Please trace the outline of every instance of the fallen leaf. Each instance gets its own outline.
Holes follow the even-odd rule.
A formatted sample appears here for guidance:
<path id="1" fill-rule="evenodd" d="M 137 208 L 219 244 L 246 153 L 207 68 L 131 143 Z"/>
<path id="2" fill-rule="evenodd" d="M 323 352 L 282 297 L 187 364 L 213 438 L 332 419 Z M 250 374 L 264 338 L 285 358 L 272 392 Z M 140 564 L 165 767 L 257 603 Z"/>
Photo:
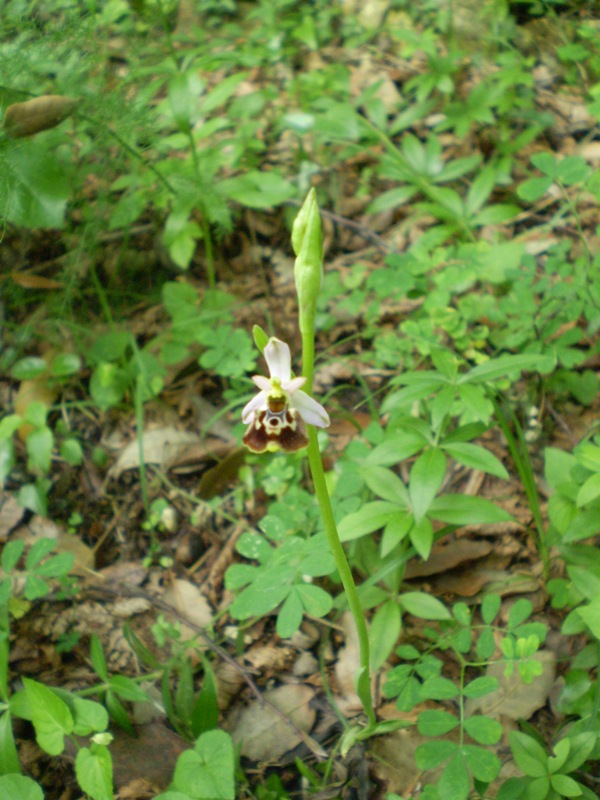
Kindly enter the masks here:
<path id="1" fill-rule="evenodd" d="M 285 753 L 293 749 L 302 741 L 290 725 L 271 708 L 255 700 L 241 712 L 232 732 L 233 743 L 241 746 L 241 755 L 257 762 L 274 762 Z M 264 697 L 298 728 L 308 734 L 314 724 L 316 712 L 309 704 L 314 695 L 314 691 L 304 684 L 291 684 L 279 687 L 265 693 Z"/>
<path id="2" fill-rule="evenodd" d="M 346 611 L 341 616 L 339 622 L 345 634 L 345 644 L 339 651 L 334 670 L 339 693 L 336 700 L 342 713 L 351 713 L 361 708 L 361 703 L 355 689 L 355 678 L 360 666 L 360 649 L 358 636 L 354 619 L 350 611 Z"/>
<path id="3" fill-rule="evenodd" d="M 556 655 L 548 650 L 541 650 L 533 655 L 532 659 L 542 663 L 543 673 L 535 677 L 531 683 L 524 684 L 516 667 L 512 674 L 506 678 L 505 673 L 506 664 L 502 662 L 495 662 L 487 666 L 485 673 L 486 677 L 491 676 L 498 680 L 499 685 L 497 690 L 480 698 L 468 698 L 465 706 L 466 716 L 472 716 L 475 710 L 492 717 L 506 717 L 513 720 L 523 719 L 528 720 L 534 712 L 545 705 L 552 689 L 555 678 L 556 664 Z"/>
<path id="4" fill-rule="evenodd" d="M 231 447 L 219 439 L 213 440 L 212 437 L 201 437 L 195 433 L 177 429 L 171 426 L 167 426 L 144 431 L 142 438 L 142 448 L 144 464 L 155 464 L 166 469 L 222 455 Z M 140 463 L 140 448 L 136 437 L 126 445 L 109 471 L 109 477 L 114 479 L 119 477 L 125 470 L 138 468 Z"/>
<path id="5" fill-rule="evenodd" d="M 13 494 L 2 492 L 0 499 L 0 541 L 5 540 L 9 534 L 21 521 L 25 513 L 25 508 L 20 506 L 16 498 Z"/>
<path id="6" fill-rule="evenodd" d="M 72 114 L 78 102 L 74 98 L 58 95 L 45 95 L 20 103 L 16 103 L 8 106 L 4 118 L 4 128 L 7 135 L 12 138 L 20 138 L 27 137 L 39 132 L 55 127 Z"/>
<path id="7" fill-rule="evenodd" d="M 452 541 L 448 540 L 436 543 L 428 559 L 424 562 L 414 559 L 406 566 L 405 579 L 411 579 L 417 577 L 428 576 L 448 571 L 466 562 L 471 562 L 482 558 L 490 553 L 493 549 L 493 545 L 488 541 L 473 539 L 462 538 Z"/>
<path id="8" fill-rule="evenodd" d="M 204 628 L 212 622 L 213 616 L 211 608 L 197 586 L 184 579 L 172 579 L 164 588 L 162 600 L 176 610 L 180 618 L 189 621 L 194 627 L 190 627 L 180 620 L 182 641 L 187 641 L 196 636 L 197 632 L 196 628 Z"/>
<path id="9" fill-rule="evenodd" d="M 16 271 L 12 271 L 10 276 L 14 283 L 23 288 L 29 289 L 50 290 L 65 288 L 62 282 L 42 276 Z"/>

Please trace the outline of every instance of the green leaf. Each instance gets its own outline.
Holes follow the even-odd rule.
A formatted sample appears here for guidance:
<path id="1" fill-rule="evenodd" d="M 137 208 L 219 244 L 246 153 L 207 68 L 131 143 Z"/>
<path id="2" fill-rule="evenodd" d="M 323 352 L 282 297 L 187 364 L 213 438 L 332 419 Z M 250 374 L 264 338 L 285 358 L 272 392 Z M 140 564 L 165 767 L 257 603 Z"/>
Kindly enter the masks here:
<path id="1" fill-rule="evenodd" d="M 597 733 L 591 730 L 569 738 L 570 744 L 570 751 L 568 756 L 562 767 L 562 771 L 568 773 L 572 772 L 582 766 L 587 760 L 595 748 L 597 737 Z"/>
<path id="2" fill-rule="evenodd" d="M 81 359 L 76 353 L 59 353 L 52 361 L 50 368 L 52 376 L 56 378 L 64 378 L 69 377 L 78 373 L 82 365 Z"/>
<path id="3" fill-rule="evenodd" d="M 377 671 L 384 663 L 394 648 L 399 638 L 401 629 L 401 614 L 399 605 L 394 599 L 390 599 L 377 610 L 371 621 L 370 630 L 371 654 L 371 664 L 373 671 Z"/>
<path id="4" fill-rule="evenodd" d="M 547 356 L 539 354 L 521 354 L 501 356 L 475 367 L 459 379 L 457 383 L 476 383 L 492 381 L 522 371 L 530 371 L 542 373 L 552 372 L 556 365 L 556 356 Z"/>
<path id="5" fill-rule="evenodd" d="M 431 699 L 436 700 L 452 699 L 459 694 L 459 690 L 455 683 L 448 679 L 439 676 L 425 680 L 422 685 L 420 693 L 423 700 Z"/>
<path id="6" fill-rule="evenodd" d="M 484 623 L 491 624 L 499 612 L 501 605 L 501 599 L 500 595 L 490 594 L 484 596 L 481 605 L 481 613 Z"/>
<path id="7" fill-rule="evenodd" d="M 508 473 L 505 468 L 495 456 L 483 447 L 466 442 L 462 443 L 446 444 L 442 442 L 441 447 L 458 462 L 474 469 L 480 470 L 487 473 L 503 479 L 508 479 Z"/>
<path id="8" fill-rule="evenodd" d="M 401 594 L 398 599 L 405 611 L 413 615 L 422 619 L 435 620 L 443 620 L 450 619 L 451 615 L 447 608 L 441 601 L 429 594 L 415 591 Z"/>
<path id="9" fill-rule="evenodd" d="M 548 755 L 540 744 L 528 735 L 518 731 L 511 731 L 509 735 L 510 747 L 517 766 L 521 769 L 524 774 L 534 778 L 546 776 L 548 772 L 547 765 Z"/>
<path id="10" fill-rule="evenodd" d="M 550 783 L 553 789 L 560 795 L 564 797 L 578 797 L 582 795 L 582 788 L 578 782 L 567 775 L 559 774 L 555 774 L 550 776 Z"/>
<path id="11" fill-rule="evenodd" d="M 466 684 L 463 689 L 463 693 L 465 697 L 478 698 L 494 692 L 498 689 L 498 679 L 492 676 L 481 676 Z"/>
<path id="12" fill-rule="evenodd" d="M 543 176 L 545 177 L 534 177 L 526 180 L 518 186 L 517 191 L 518 197 L 528 203 L 533 203 L 540 199 L 549 189 L 553 182 L 551 177 Z"/>
<path id="13" fill-rule="evenodd" d="M 19 505 L 31 511 L 44 517 L 48 516 L 47 494 L 43 487 L 37 483 L 29 483 L 21 486 L 17 496 Z"/>
<path id="14" fill-rule="evenodd" d="M 303 605 L 299 594 L 295 586 L 290 591 L 283 604 L 278 614 L 276 628 L 278 636 L 283 639 L 287 639 L 293 635 L 299 628 L 301 624 L 303 615 Z"/>
<path id="15" fill-rule="evenodd" d="M 96 673 L 101 680 L 106 682 L 109 676 L 108 671 L 107 664 L 100 639 L 96 634 L 92 634 L 90 645 L 90 659 Z"/>
<path id="16" fill-rule="evenodd" d="M 213 89 L 202 98 L 201 105 L 203 115 L 209 114 L 227 102 L 228 99 L 233 96 L 239 84 L 246 79 L 248 73 L 242 72 L 236 72 L 236 73 L 220 80 Z"/>
<path id="17" fill-rule="evenodd" d="M 342 542 L 353 540 L 384 527 L 387 523 L 391 521 L 395 515 L 401 513 L 401 509 L 397 504 L 381 501 L 375 501 L 370 503 L 365 504 L 359 511 L 351 513 L 342 519 L 338 527 L 339 535 Z"/>
<path id="18" fill-rule="evenodd" d="M 268 209 L 279 206 L 294 196 L 296 191 L 293 185 L 275 171 L 263 172 L 252 170 L 238 177 L 223 180 L 220 184 L 220 190 L 226 197 L 239 203 L 243 206 L 256 209 Z"/>
<path id="19" fill-rule="evenodd" d="M 9 540 L 3 547 L 1 558 L 2 569 L 7 573 L 11 572 L 15 568 L 23 553 L 25 548 L 25 542 L 22 540 Z"/>
<path id="20" fill-rule="evenodd" d="M 151 699 L 147 693 L 137 682 L 132 679 L 122 675 L 112 675 L 109 680 L 110 687 L 118 697 L 126 701 L 133 702 L 149 702 Z"/>
<path id="21" fill-rule="evenodd" d="M 0 795 L 3 800 L 44 800 L 44 796 L 41 787 L 34 781 L 31 778 L 16 774 L 5 774 L 0 777 Z"/>
<path id="22" fill-rule="evenodd" d="M 42 376 L 48 371 L 48 366 L 44 358 L 31 356 L 19 360 L 13 365 L 10 371 L 11 376 L 15 381 L 31 380 Z"/>
<path id="23" fill-rule="evenodd" d="M 198 97 L 203 88 L 199 77 L 191 72 L 187 73 L 177 73 L 171 78 L 168 88 L 168 95 L 174 119 L 181 131 L 187 133 L 190 131 L 192 122 L 192 111 L 197 117 Z"/>
<path id="24" fill-rule="evenodd" d="M 469 745 L 463 745 L 462 751 L 466 759 L 467 765 L 474 778 L 485 783 L 490 783 L 497 777 L 500 772 L 502 765 L 498 757 L 491 751 L 477 746 Z"/>
<path id="25" fill-rule="evenodd" d="M 45 537 L 43 537 L 34 542 L 30 549 L 25 562 L 25 570 L 31 570 L 37 567 L 41 562 L 45 558 L 56 548 L 56 540 Z"/>
<path id="26" fill-rule="evenodd" d="M 465 761 L 460 755 L 457 755 L 447 763 L 438 782 L 438 791 L 440 800 L 466 800 L 469 794 L 471 781 Z"/>
<path id="27" fill-rule="evenodd" d="M 191 726 L 193 735 L 197 737 L 206 731 L 211 730 L 217 727 L 219 718 L 218 695 L 218 686 L 214 672 L 210 664 L 206 658 L 202 657 L 203 668 L 204 672 L 202 687 L 199 693 L 193 708 L 191 716 Z"/>
<path id="28" fill-rule="evenodd" d="M 580 156 L 567 156 L 558 162 L 557 167 L 557 178 L 566 185 L 570 186 L 584 181 L 590 173 L 590 167 L 584 159 Z"/>
<path id="29" fill-rule="evenodd" d="M 548 757 L 548 768 L 550 773 L 556 773 L 562 768 L 570 751 L 571 742 L 569 738 L 564 738 L 558 742 L 554 747 L 554 756 Z"/>
<path id="30" fill-rule="evenodd" d="M 549 152 L 546 151 L 534 154 L 531 158 L 531 164 L 544 174 L 552 178 L 556 177 L 558 173 L 558 162 L 555 156 Z"/>
<path id="31" fill-rule="evenodd" d="M 502 735 L 502 727 L 500 723 L 486 716 L 480 715 L 475 715 L 464 720 L 464 728 L 470 737 L 480 744 L 489 745 L 496 744 L 500 739 Z"/>
<path id="32" fill-rule="evenodd" d="M 454 525 L 486 524 L 513 520 L 511 515 L 485 498 L 468 495 L 454 495 L 446 494 L 438 497 L 433 500 L 429 509 L 429 515 L 434 519 Z"/>
<path id="33" fill-rule="evenodd" d="M 414 463 L 410 473 L 409 490 L 415 522 L 419 524 L 428 511 L 443 481 L 446 469 L 446 458 L 439 449 L 431 448 L 423 453 Z"/>
<path id="34" fill-rule="evenodd" d="M 409 201 L 416 193 L 417 189 L 412 186 L 400 186 L 382 193 L 370 203 L 366 211 L 367 214 L 376 214 L 380 212 L 399 207 Z"/>
<path id="35" fill-rule="evenodd" d="M 425 516 L 418 525 L 413 525 L 409 532 L 410 540 L 414 548 L 424 561 L 428 559 L 431 552 L 431 547 L 433 543 L 433 527 L 430 521 Z"/>
<path id="36" fill-rule="evenodd" d="M 40 475 L 45 475 L 49 472 L 50 468 L 54 439 L 53 432 L 45 426 L 42 428 L 31 432 L 27 439 L 26 446 L 28 457 L 28 468 L 30 472 Z"/>
<path id="37" fill-rule="evenodd" d="M 458 726 L 459 721 L 455 715 L 444 710 L 427 710 L 423 711 L 419 714 L 417 726 L 418 730 L 422 735 L 434 737 L 441 736 L 449 732 Z"/>
<path id="38" fill-rule="evenodd" d="M 109 721 L 108 714 L 104 706 L 97 702 L 79 697 L 71 692 L 59 688 L 53 687 L 51 690 L 56 696 L 66 704 L 70 711 L 74 721 L 73 733 L 79 736 L 83 736 L 95 732 L 102 732 L 106 730 Z"/>
<path id="39" fill-rule="evenodd" d="M 24 677 L 23 682 L 28 700 L 31 708 L 32 720 L 38 744 L 50 755 L 60 755 L 64 749 L 64 736 L 72 733 L 74 728 L 74 721 L 67 704 L 56 695 L 51 689 L 40 683 Z"/>
<path id="40" fill-rule="evenodd" d="M 214 730 L 202 734 L 197 741 L 193 750 L 188 750 L 182 753 L 177 762 L 172 785 L 174 790 L 183 792 L 197 800 L 235 800 L 234 775 L 234 755 L 230 736 L 222 730 Z"/>
<path id="41" fill-rule="evenodd" d="M 75 556 L 71 553 L 64 553 L 60 553 L 47 559 L 46 561 L 35 568 L 35 575 L 46 578 L 59 577 L 67 575 L 73 564 Z"/>
<path id="42" fill-rule="evenodd" d="M 530 617 L 533 610 L 533 604 L 526 598 L 519 598 L 511 607 L 509 613 L 507 623 L 507 630 L 512 630 L 523 623 Z"/>
<path id="43" fill-rule="evenodd" d="M 133 736 L 135 735 L 135 731 L 127 713 L 120 701 L 112 690 L 106 691 L 105 700 L 106 706 L 110 716 L 121 728 Z"/>
<path id="44" fill-rule="evenodd" d="M 407 512 L 403 513 L 401 512 L 393 517 L 386 525 L 381 540 L 381 557 L 384 558 L 409 534 L 414 525 L 414 518 L 412 514 Z M 423 557 L 427 557 L 429 553 L 430 543 L 428 544 L 422 531 L 418 531 L 417 536 L 421 536 L 422 541 L 421 545 L 418 549 L 419 554 Z M 425 519 L 421 524 L 429 522 Z"/>
<path id="45" fill-rule="evenodd" d="M 11 149 L 10 159 L 6 164 L 9 168 L 5 176 L 7 183 L 8 196 L 4 205 L 6 217 L 14 224 L 29 228 L 61 228 L 64 224 L 64 216 L 69 193 L 66 168 L 59 161 L 54 150 L 40 147 L 38 142 L 20 142 L 19 148 Z"/>
<path id="46" fill-rule="evenodd" d="M 483 205 L 489 198 L 494 188 L 496 181 L 496 169 L 492 166 L 487 166 L 480 170 L 470 187 L 465 200 L 466 215 L 471 216 L 480 210 Z"/>
<path id="47" fill-rule="evenodd" d="M 321 618 L 330 612 L 332 607 L 332 599 L 330 594 L 320 587 L 309 583 L 297 583 L 296 589 L 300 596 L 306 613 L 317 618 Z"/>
<path id="48" fill-rule="evenodd" d="M 8 710 L 0 714 L 0 775 L 6 775 L 10 773 L 20 773 L 20 768 L 19 757 L 13 735 L 11 714 Z M 0 788 L 0 796 L 5 797 L 3 796 Z"/>
<path id="49" fill-rule="evenodd" d="M 587 605 L 585 606 L 581 606 L 576 610 L 581 618 L 589 628 L 595 638 L 600 640 L 600 596 L 598 596 Z"/>
<path id="50" fill-rule="evenodd" d="M 600 473 L 596 473 L 588 478 L 581 487 L 578 493 L 576 501 L 577 509 L 595 501 L 600 495 Z"/>
<path id="51" fill-rule="evenodd" d="M 363 467 L 360 471 L 367 485 L 371 490 L 375 494 L 384 500 L 401 506 L 407 508 L 409 504 L 409 499 L 407 490 L 402 480 L 391 470 L 381 466 L 372 465 Z"/>
<path id="52" fill-rule="evenodd" d="M 92 744 L 90 748 L 81 748 L 77 754 L 75 762 L 75 769 L 77 780 L 81 788 L 85 792 L 94 800 L 113 800 L 112 769 L 112 760 L 108 748 L 102 745 Z"/>
<path id="53" fill-rule="evenodd" d="M 83 451 L 81 445 L 77 439 L 73 438 L 69 438 L 62 441 L 59 449 L 61 457 L 71 466 L 79 466 L 83 461 Z"/>
<path id="54" fill-rule="evenodd" d="M 410 457 L 424 448 L 428 443 L 426 437 L 418 431 L 404 430 L 402 432 L 391 436 L 371 451 L 365 459 L 364 465 L 393 466 Z"/>
<path id="55" fill-rule="evenodd" d="M 262 573 L 262 580 L 256 580 L 248 587 L 239 594 L 229 608 L 229 613 L 236 619 L 245 620 L 253 616 L 262 617 L 274 610 L 289 594 L 296 571 L 294 566 L 286 565 L 280 565 Z"/>
<path id="56" fill-rule="evenodd" d="M 547 800 L 550 790 L 551 790 L 549 777 L 545 775 L 534 778 L 528 782 L 526 791 L 524 794 L 525 800 Z"/>
<path id="57" fill-rule="evenodd" d="M 435 769 L 456 753 L 459 744 L 445 740 L 429 741 L 417 747 L 415 754 L 415 763 L 419 770 L 424 770 Z"/>
<path id="58" fill-rule="evenodd" d="M 42 579 L 33 574 L 31 574 L 26 576 L 25 588 L 24 592 L 26 599 L 31 601 L 39 599 L 47 595 L 50 591 L 49 585 Z"/>

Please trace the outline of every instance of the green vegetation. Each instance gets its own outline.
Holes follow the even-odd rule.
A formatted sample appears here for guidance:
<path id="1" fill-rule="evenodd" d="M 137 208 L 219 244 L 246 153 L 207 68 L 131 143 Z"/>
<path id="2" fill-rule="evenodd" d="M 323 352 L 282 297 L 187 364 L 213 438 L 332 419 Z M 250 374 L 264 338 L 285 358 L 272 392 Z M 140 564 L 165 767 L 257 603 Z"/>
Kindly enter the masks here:
<path id="1" fill-rule="evenodd" d="M 29 735 L 52 762 L 69 751 L 73 784 L 91 800 L 111 800 L 114 789 L 111 744 L 116 729 L 134 733 L 134 710 L 157 703 L 170 727 L 187 743 L 159 800 L 260 800 L 295 797 L 302 779 L 309 795 L 344 796 L 334 766 L 359 746 L 378 764 L 377 743 L 406 725 L 420 738 L 415 757 L 424 800 L 559 800 L 596 798 L 600 755 L 600 28 L 591 2 L 393 2 L 377 17 L 376 4 L 289 0 L 6 0 L 0 21 L 0 218 L 2 219 L 0 480 L 8 509 L 0 529 L 0 797 L 56 800 L 64 787 L 46 784 L 25 766 L 16 746 Z M 314 760 L 304 752 L 272 774 L 253 773 L 233 726 L 223 727 L 218 665 L 243 653 L 247 641 L 280 644 L 316 624 L 321 638 L 321 683 L 338 722 Z M 143 634 L 126 624 L 124 638 L 136 660 L 136 671 L 114 666 L 100 633 L 63 628 L 55 649 L 68 688 L 21 667 L 16 645 L 44 603 L 82 604 L 94 561 L 81 568 L 72 540 L 83 540 L 101 559 L 97 567 L 135 559 L 157 593 L 150 598 L 160 613 Z M 245 454 L 238 451 L 244 431 L 238 415 L 253 395 L 249 375 L 262 371 L 261 355 L 271 335 L 292 346 L 292 369 L 302 369 L 310 395 L 316 367 L 318 398 L 335 424 L 328 432 L 308 427 L 306 452 Z M 474 585 L 461 601 L 454 590 L 432 588 L 427 571 L 445 543 L 450 547 L 479 531 L 511 531 L 510 588 L 495 576 Z M 370 670 L 380 678 L 379 721 L 374 724 L 368 663 L 357 674 L 358 695 L 367 716 L 348 720 L 338 705 L 327 631 L 349 606 L 358 622 L 361 658 L 370 650 Z M 216 617 L 184 634 L 186 602 L 170 617 L 159 590 L 226 549 L 212 600 Z M 493 712 L 503 679 L 533 687 L 544 677 L 544 656 L 550 646 L 560 655 L 552 702 L 543 714 L 515 720 L 511 728 Z M 209 473 L 215 489 L 169 471 L 177 451 L 148 453 L 156 418 L 164 438 L 202 428 L 194 440 L 196 462 L 219 462 Z M 204 551 L 183 561 L 169 541 L 174 531 L 202 531 Z M 127 428 L 137 454 L 124 466 L 115 463 L 108 441 Z M 57 537 L 23 533 L 22 519 L 60 522 L 67 532 Z M 377 775 L 369 797 L 404 800 Z M 86 669 L 86 685 L 69 680 L 68 665 Z M 331 533 L 337 526 L 349 566 L 348 575 Z M 518 580 L 525 574 L 535 585 L 535 606 Z M 295 252 L 299 317 L 290 266 Z M 465 488 L 474 472 L 486 491 Z M 310 212 L 292 227 L 308 195 Z"/>

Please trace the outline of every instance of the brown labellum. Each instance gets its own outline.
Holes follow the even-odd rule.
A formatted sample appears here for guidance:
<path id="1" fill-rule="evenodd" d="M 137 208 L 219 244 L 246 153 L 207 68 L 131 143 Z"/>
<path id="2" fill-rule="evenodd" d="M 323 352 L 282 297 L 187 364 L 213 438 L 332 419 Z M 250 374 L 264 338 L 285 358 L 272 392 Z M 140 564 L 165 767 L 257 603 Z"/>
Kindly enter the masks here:
<path id="1" fill-rule="evenodd" d="M 39 132 L 55 127 L 73 113 L 78 101 L 69 97 L 57 95 L 46 95 L 21 103 L 12 104 L 7 108 L 4 119 L 4 128 L 7 135 L 12 138 L 21 138 L 33 135 Z"/>
<path id="2" fill-rule="evenodd" d="M 308 442 L 305 424 L 297 410 L 288 408 L 286 404 L 278 400 L 271 400 L 269 402 L 269 408 L 255 413 L 254 419 L 249 426 L 243 439 L 244 444 L 252 451 L 257 453 L 272 452 L 279 450 L 286 452 L 295 452 L 307 446 Z"/>

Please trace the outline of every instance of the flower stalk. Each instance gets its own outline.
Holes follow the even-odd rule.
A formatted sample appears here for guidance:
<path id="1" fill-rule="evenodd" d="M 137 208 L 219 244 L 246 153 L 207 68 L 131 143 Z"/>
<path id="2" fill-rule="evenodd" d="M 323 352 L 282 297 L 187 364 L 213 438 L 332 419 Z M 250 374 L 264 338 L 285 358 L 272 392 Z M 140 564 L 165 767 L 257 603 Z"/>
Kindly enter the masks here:
<path id="1" fill-rule="evenodd" d="M 299 315 L 302 340 L 302 358 L 304 389 L 311 396 L 314 374 L 314 348 L 316 301 L 322 283 L 323 255 L 320 216 L 314 189 L 312 189 L 296 219 L 292 235 L 292 243 L 296 254 L 295 275 L 299 304 Z M 376 721 L 371 690 L 370 655 L 368 631 L 365 618 L 349 563 L 339 537 L 326 481 L 322 458 L 315 428 L 310 426 L 308 430 L 307 455 L 316 496 L 330 549 L 334 558 L 357 630 L 360 654 L 360 666 L 356 679 L 356 690 L 367 718 L 367 731 L 375 727 Z"/>

